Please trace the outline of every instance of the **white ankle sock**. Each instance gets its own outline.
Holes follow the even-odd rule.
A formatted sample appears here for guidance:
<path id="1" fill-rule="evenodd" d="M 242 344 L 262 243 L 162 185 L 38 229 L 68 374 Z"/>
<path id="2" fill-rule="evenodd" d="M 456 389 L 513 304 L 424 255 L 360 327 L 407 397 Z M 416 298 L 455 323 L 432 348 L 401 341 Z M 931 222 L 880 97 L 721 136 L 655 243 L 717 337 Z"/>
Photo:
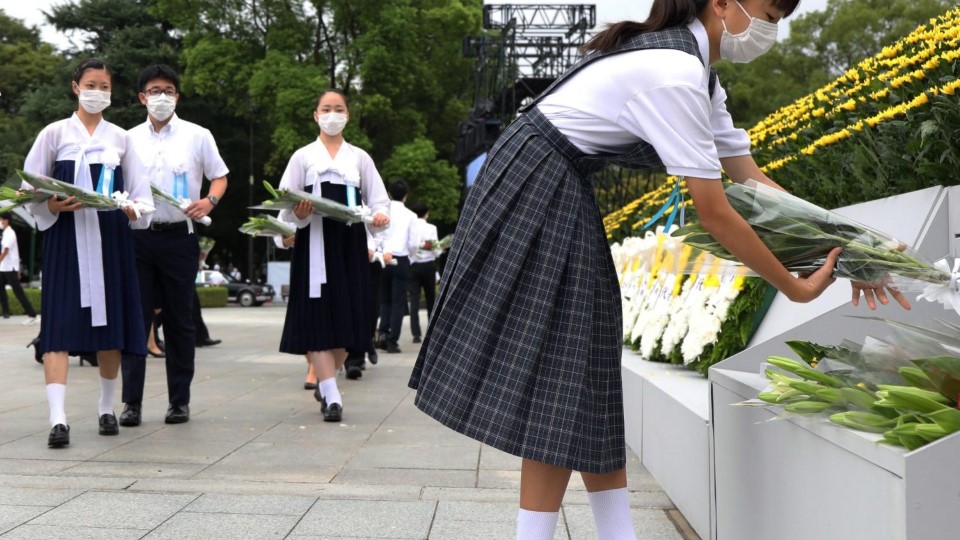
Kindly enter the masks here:
<path id="1" fill-rule="evenodd" d="M 332 377 L 319 382 L 320 391 L 325 400 L 328 405 L 335 403 L 342 405 L 342 398 L 336 384 L 336 377 Z"/>
<path id="2" fill-rule="evenodd" d="M 49 419 L 52 427 L 58 424 L 62 424 L 67 425 L 65 410 L 65 397 L 66 387 L 64 384 L 52 383 L 46 385 L 46 390 L 50 413 Z"/>
<path id="3" fill-rule="evenodd" d="M 113 414 L 113 401 L 114 401 L 117 379 L 107 379 L 100 376 L 100 383 L 101 391 L 99 403 L 99 415 L 109 414 Z"/>
<path id="4" fill-rule="evenodd" d="M 520 507 L 517 522 L 517 540 L 552 540 L 555 535 L 555 531 L 559 516 L 559 512 L 542 512 L 526 510 Z"/>
<path id="5" fill-rule="evenodd" d="M 614 489 L 588 493 L 589 502 L 594 516 L 599 540 L 635 540 L 636 538 L 630 513 L 629 496 L 627 488 Z"/>

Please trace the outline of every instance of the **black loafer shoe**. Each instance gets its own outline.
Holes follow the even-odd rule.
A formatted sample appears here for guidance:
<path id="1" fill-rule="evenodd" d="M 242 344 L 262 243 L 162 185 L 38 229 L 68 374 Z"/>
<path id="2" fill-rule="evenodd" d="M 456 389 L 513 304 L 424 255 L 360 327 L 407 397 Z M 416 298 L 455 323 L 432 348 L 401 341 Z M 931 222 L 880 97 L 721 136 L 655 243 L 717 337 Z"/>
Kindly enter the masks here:
<path id="1" fill-rule="evenodd" d="M 346 367 L 346 378 L 352 380 L 356 380 L 362 378 L 362 370 L 360 366 L 356 365 L 351 365 Z"/>
<path id="2" fill-rule="evenodd" d="M 314 381 L 314 383 L 308 382 L 305 381 L 303 386 L 304 390 L 316 390 L 318 386 Z"/>
<path id="3" fill-rule="evenodd" d="M 177 424 L 189 422 L 189 405 L 170 405 L 166 414 L 165 421 L 166 424 Z"/>
<path id="4" fill-rule="evenodd" d="M 385 350 L 387 349 L 387 345 L 385 341 L 384 340 L 380 340 L 375 342 L 375 348 L 378 349 Z"/>
<path id="5" fill-rule="evenodd" d="M 104 414 L 99 417 L 99 434 L 105 436 L 118 435 L 119 429 L 116 416 L 111 413 L 109 414 Z"/>
<path id="6" fill-rule="evenodd" d="M 207 338 L 207 339 L 196 342 L 196 347 L 207 347 L 216 345 L 221 343 L 223 341 L 218 339 L 213 339 Z"/>
<path id="7" fill-rule="evenodd" d="M 377 350 L 373 350 L 367 354 L 367 358 L 372 365 L 376 365 L 378 361 L 378 353 L 375 351 Z"/>
<path id="8" fill-rule="evenodd" d="M 392 354 L 401 353 L 401 349 L 397 346 L 392 345 L 388 345 L 386 349 L 386 352 Z"/>
<path id="9" fill-rule="evenodd" d="M 422 341 L 420 336 L 414 336 L 412 342 L 415 344 L 421 343 L 421 341 Z"/>
<path id="10" fill-rule="evenodd" d="M 337 403 L 333 403 L 326 407 L 326 409 L 323 414 L 325 422 L 340 422 L 342 419 L 342 406 Z"/>
<path id="11" fill-rule="evenodd" d="M 69 430 L 70 431 L 69 426 L 62 424 L 57 424 L 52 428 L 48 437 L 48 446 L 52 448 L 60 448 L 70 444 Z"/>
<path id="12" fill-rule="evenodd" d="M 326 404 L 325 400 L 321 394 L 319 388 L 317 388 L 314 393 L 314 397 L 316 401 L 320 402 L 321 406 L 321 413 L 325 413 L 327 408 L 327 404 Z"/>
<path id="13" fill-rule="evenodd" d="M 119 425 L 126 427 L 133 427 L 141 425 L 141 404 L 125 404 L 119 419 Z"/>

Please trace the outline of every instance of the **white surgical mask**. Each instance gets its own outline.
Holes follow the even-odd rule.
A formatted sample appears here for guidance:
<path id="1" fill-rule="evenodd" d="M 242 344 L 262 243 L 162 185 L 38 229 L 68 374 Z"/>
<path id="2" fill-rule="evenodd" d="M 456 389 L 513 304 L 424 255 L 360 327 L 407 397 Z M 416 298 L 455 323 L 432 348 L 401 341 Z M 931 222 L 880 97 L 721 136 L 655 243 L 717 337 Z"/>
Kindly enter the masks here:
<path id="1" fill-rule="evenodd" d="M 348 119 L 347 115 L 342 113 L 331 112 L 325 114 L 319 115 L 317 121 L 321 131 L 329 136 L 335 136 L 341 133 L 347 123 Z"/>
<path id="2" fill-rule="evenodd" d="M 96 114 L 101 112 L 109 106 L 111 102 L 111 96 L 110 92 L 99 91 L 95 90 L 81 90 L 78 99 L 81 107 L 89 114 Z"/>
<path id="3" fill-rule="evenodd" d="M 147 96 L 147 102 L 146 107 L 151 116 L 161 122 L 165 121 L 173 115 L 176 105 L 176 99 L 172 96 L 164 94 L 154 96 Z"/>
<path id="4" fill-rule="evenodd" d="M 750 16 L 742 6 L 738 0 L 732 0 L 750 19 L 749 25 L 742 33 L 734 35 L 727 31 L 725 23 L 722 19 L 723 29 L 720 44 L 720 57 L 735 63 L 748 63 L 769 51 L 776 41 L 779 25 Z"/>

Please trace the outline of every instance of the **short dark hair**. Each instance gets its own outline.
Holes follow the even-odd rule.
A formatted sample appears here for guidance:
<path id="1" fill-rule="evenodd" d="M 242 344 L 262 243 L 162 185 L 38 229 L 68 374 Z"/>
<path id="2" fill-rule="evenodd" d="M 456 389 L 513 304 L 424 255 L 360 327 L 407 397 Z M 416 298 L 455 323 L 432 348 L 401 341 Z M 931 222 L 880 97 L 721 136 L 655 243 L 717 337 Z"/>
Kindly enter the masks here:
<path id="1" fill-rule="evenodd" d="M 412 205 L 411 205 L 410 209 L 416 214 L 418 218 L 422 218 L 427 215 L 429 209 L 426 203 L 422 202 L 418 202 Z"/>
<path id="2" fill-rule="evenodd" d="M 401 201 L 406 197 L 409 191 L 409 186 L 403 179 L 396 179 L 392 181 L 388 187 L 388 192 L 392 200 Z"/>
<path id="3" fill-rule="evenodd" d="M 180 93 L 180 80 L 178 75 L 172 67 L 164 64 L 156 64 L 145 67 L 142 71 L 139 77 L 138 86 L 139 92 L 144 92 L 149 81 L 159 79 L 165 80 L 173 84 L 177 92 Z"/>
<path id="4" fill-rule="evenodd" d="M 112 77 L 112 72 L 106 64 L 102 60 L 95 58 L 88 58 L 88 59 L 81 61 L 74 71 L 73 80 L 78 85 L 83 75 L 87 70 L 103 70 Z"/>
<path id="5" fill-rule="evenodd" d="M 0 220 L 7 221 L 9 222 L 11 218 L 10 217 L 9 213 L 0 213 Z"/>
<path id="6" fill-rule="evenodd" d="M 338 89 L 334 88 L 329 88 L 320 93 L 317 99 L 317 102 L 315 108 L 318 107 L 323 97 L 329 93 L 336 93 L 342 97 L 347 108 L 349 109 L 349 101 L 347 97 L 344 92 Z"/>

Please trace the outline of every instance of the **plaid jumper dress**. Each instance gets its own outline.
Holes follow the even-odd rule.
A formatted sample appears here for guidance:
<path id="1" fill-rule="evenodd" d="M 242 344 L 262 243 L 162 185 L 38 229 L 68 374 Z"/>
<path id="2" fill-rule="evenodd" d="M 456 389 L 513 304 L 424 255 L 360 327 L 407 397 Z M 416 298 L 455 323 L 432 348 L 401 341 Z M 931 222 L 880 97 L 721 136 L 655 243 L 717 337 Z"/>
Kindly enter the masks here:
<path id="1" fill-rule="evenodd" d="M 651 168 L 663 164 L 651 145 L 644 142 L 622 155 L 587 155 L 578 150 L 534 107 L 535 101 L 507 128 L 490 151 L 462 211 L 432 318 L 408 386 L 417 390 L 415 406 L 448 427 L 509 454 L 578 471 L 603 474 L 625 467 L 625 451 L 621 370 L 622 316 L 618 281 L 589 174 L 613 163 L 632 168 Z M 685 26 L 634 36 L 613 52 L 588 55 L 551 85 L 541 97 L 589 63 L 606 56 L 641 49 L 677 49 L 701 58 L 695 37 Z M 710 73 L 711 94 L 716 76 Z"/>

